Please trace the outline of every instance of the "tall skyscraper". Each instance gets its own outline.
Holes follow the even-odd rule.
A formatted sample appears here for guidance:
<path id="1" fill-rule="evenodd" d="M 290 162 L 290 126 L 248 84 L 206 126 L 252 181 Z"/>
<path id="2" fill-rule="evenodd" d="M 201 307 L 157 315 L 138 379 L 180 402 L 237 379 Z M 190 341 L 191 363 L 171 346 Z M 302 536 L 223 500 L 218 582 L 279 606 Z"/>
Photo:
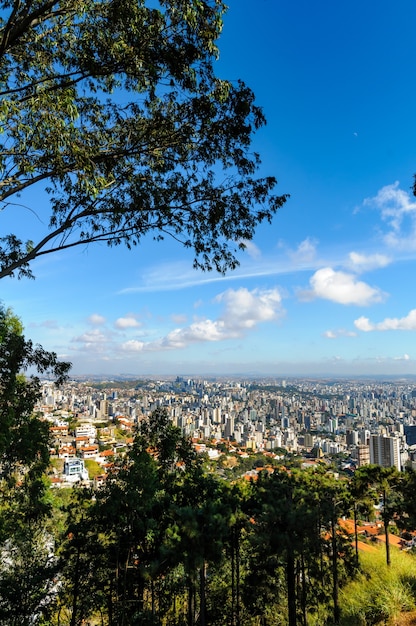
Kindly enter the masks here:
<path id="1" fill-rule="evenodd" d="M 395 437 L 382 436 L 378 435 L 371 435 L 370 440 L 370 463 L 379 465 L 383 467 L 390 467 L 395 466 L 399 471 L 401 470 L 400 453 L 400 446 L 399 439 Z"/>

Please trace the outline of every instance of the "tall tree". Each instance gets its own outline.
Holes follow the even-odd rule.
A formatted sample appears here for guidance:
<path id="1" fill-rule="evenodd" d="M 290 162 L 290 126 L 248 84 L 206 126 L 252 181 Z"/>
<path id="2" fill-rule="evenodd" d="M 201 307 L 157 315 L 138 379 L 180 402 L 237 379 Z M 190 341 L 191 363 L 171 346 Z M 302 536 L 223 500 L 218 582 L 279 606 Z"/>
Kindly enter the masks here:
<path id="1" fill-rule="evenodd" d="M 84 486 L 72 488 L 69 501 L 63 508 L 66 514 L 66 525 L 59 543 L 59 583 L 56 596 L 55 614 L 58 624 L 64 623 L 70 626 L 80 626 L 93 612 L 98 613 L 105 603 L 109 576 L 109 570 L 104 558 L 106 545 L 101 536 L 97 531 L 97 521 L 91 513 L 94 503 L 91 491 Z"/>
<path id="2" fill-rule="evenodd" d="M 216 78 L 214 69 L 225 4 L 220 0 L 3 0 L 0 4 L 0 115 L 2 128 L 0 158 L 0 205 L 3 217 L 16 226 L 14 231 L 0 237 L 0 275 L 32 276 L 30 262 L 37 257 L 77 245 L 100 241 L 112 246 L 124 243 L 131 248 L 149 233 L 159 240 L 169 235 L 194 251 L 194 266 L 223 271 L 238 264 L 234 253 L 252 238 L 256 226 L 264 220 L 269 221 L 287 197 L 274 195 L 275 177 L 257 178 L 260 158 L 251 148 L 253 133 L 266 122 L 263 113 L 254 102 L 254 95 L 246 85 Z M 18 227 L 22 203 L 50 227 L 32 241 Z M 36 187 L 49 194 L 40 207 L 32 203 L 27 192 Z"/>
<path id="3" fill-rule="evenodd" d="M 380 515 L 383 522 L 385 537 L 386 561 L 388 566 L 391 564 L 389 539 L 389 525 L 395 516 L 397 511 L 401 509 L 401 505 L 395 496 L 395 489 L 401 480 L 401 476 L 395 467 L 382 467 L 378 465 L 367 465 L 357 469 L 354 478 L 357 484 L 372 494 L 374 504 L 380 504 Z"/>
<path id="4" fill-rule="evenodd" d="M 56 559 L 54 555 L 54 543 L 52 535 L 43 528 L 41 524 L 33 522 L 25 527 L 18 525 L 8 540 L 0 546 L 0 623 L 4 626 L 15 626 L 40 623 L 41 617 L 46 618 L 50 613 L 50 609 L 54 603 L 57 588 L 56 579 L 58 568 Z"/>
<path id="5" fill-rule="evenodd" d="M 51 509 L 43 474 L 49 462 L 49 425 L 33 412 L 41 391 L 39 375 L 48 373 L 54 376 L 57 382 L 63 382 L 70 364 L 58 362 L 56 354 L 47 352 L 24 337 L 21 323 L 13 313 L 0 306 L 0 550 L 1 556 L 0 579 L 0 623 L 10 625 L 29 623 L 35 615 L 47 612 L 49 603 L 53 600 L 53 580 L 56 568 L 53 534 L 45 525 L 45 518 Z M 31 375 L 25 375 L 29 369 L 33 371 Z"/>
<path id="6" fill-rule="evenodd" d="M 411 467 L 407 467 L 405 471 L 402 475 L 402 479 L 399 484 L 398 489 L 398 495 L 400 499 L 400 505 L 398 508 L 397 523 L 400 528 L 412 531 L 416 528 L 416 471 Z"/>
<path id="7" fill-rule="evenodd" d="M 289 626 L 297 626 L 297 597 L 296 574 L 296 560 L 303 550 L 307 532 L 317 533 L 317 524 L 313 519 L 316 515 L 315 511 L 306 506 L 305 501 L 306 494 L 296 472 L 279 471 L 275 470 L 270 476 L 262 472 L 253 487 L 253 517 L 255 522 L 253 532 L 254 545 L 253 555 L 255 560 L 262 562 L 269 577 L 280 578 L 279 569 L 284 572 L 286 603 L 287 601 L 287 621 Z M 275 595 L 279 596 L 279 589 L 275 589 Z"/>
<path id="8" fill-rule="evenodd" d="M 47 352 L 40 346 L 34 346 L 31 341 L 25 339 L 20 321 L 11 311 L 0 306 L 0 461 L 1 503 L 5 511 L 17 507 L 24 523 L 41 515 L 44 490 L 42 475 L 48 465 L 49 459 L 49 425 L 34 413 L 34 407 L 41 394 L 40 375 L 52 375 L 58 384 L 63 382 L 70 367 L 69 363 L 59 362 L 55 353 Z M 16 516 L 10 526 L 10 514 L 0 515 L 0 542 L 2 538 L 2 529 L 5 524 L 11 531 L 16 525 Z M 30 369 L 31 375 L 24 375 Z"/>
<path id="9" fill-rule="evenodd" d="M 63 605 L 70 604 L 71 626 L 76 626 L 95 612 L 101 611 L 110 626 L 128 626 L 156 622 L 155 582 L 168 575 L 180 560 L 173 556 L 167 538 L 172 520 L 172 499 L 186 467 L 196 459 L 188 441 L 183 437 L 180 430 L 171 424 L 165 409 L 157 409 L 150 416 L 148 421 L 141 424 L 132 448 L 123 459 L 119 459 L 104 485 L 95 495 L 92 505 L 74 512 L 67 528 L 65 544 L 63 548 L 65 581 L 60 594 Z M 150 606 L 146 599 L 149 594 L 151 598 Z"/>
<path id="10" fill-rule="evenodd" d="M 228 532 L 229 515 L 230 511 L 226 501 L 227 486 L 214 475 L 205 473 L 201 463 L 197 458 L 179 482 L 174 494 L 172 512 L 172 520 L 169 533 L 172 550 L 177 558 L 183 565 L 186 574 L 188 594 L 187 626 L 194 626 L 197 609 L 197 602 L 199 598 L 199 614 L 198 625 L 205 626 L 210 623 L 207 613 L 207 570 L 212 564 L 217 564 L 223 560 L 225 543 Z"/>
<path id="11" fill-rule="evenodd" d="M 260 563 L 265 576 L 266 586 L 262 581 L 262 575 L 257 571 L 246 579 L 246 590 L 253 586 L 252 594 L 259 594 L 266 588 L 265 602 L 260 601 L 258 608 L 264 612 L 266 602 L 274 601 L 270 597 L 270 584 L 274 579 L 276 586 L 274 590 L 275 604 L 279 594 L 285 596 L 287 608 L 287 622 L 289 626 L 307 625 L 308 610 L 317 608 L 318 603 L 328 604 L 330 599 L 326 590 L 332 590 L 334 623 L 339 623 L 340 611 L 338 599 L 338 588 L 343 579 L 341 575 L 342 561 L 350 562 L 348 546 L 339 535 L 337 515 L 346 505 L 344 501 L 345 492 L 343 484 L 335 479 L 330 471 L 317 471 L 295 470 L 276 470 L 268 477 L 264 471 L 253 485 L 252 514 L 254 523 L 252 535 L 253 543 L 252 553 L 254 564 Z"/>

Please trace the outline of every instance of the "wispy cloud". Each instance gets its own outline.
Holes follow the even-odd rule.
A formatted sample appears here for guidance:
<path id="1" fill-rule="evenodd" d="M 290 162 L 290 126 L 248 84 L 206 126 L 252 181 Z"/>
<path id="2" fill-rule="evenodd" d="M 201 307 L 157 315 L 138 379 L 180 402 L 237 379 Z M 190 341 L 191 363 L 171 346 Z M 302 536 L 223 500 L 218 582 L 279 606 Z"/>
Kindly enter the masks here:
<path id="1" fill-rule="evenodd" d="M 359 253 L 353 251 L 349 253 L 349 261 L 348 266 L 354 271 L 359 273 L 385 267 L 391 263 L 391 258 L 386 255 L 377 253 L 371 255 L 367 255 Z"/>
<path id="2" fill-rule="evenodd" d="M 363 316 L 354 321 L 354 323 L 357 329 L 364 332 L 397 330 L 412 331 L 416 330 L 416 309 L 414 309 L 409 312 L 407 316 L 400 318 L 386 318 L 382 321 L 377 323 L 370 322 L 369 318 Z"/>
<path id="3" fill-rule="evenodd" d="M 364 200 L 364 206 L 372 207 L 380 211 L 382 219 L 388 226 L 388 230 L 383 235 L 384 242 L 390 247 L 402 250 L 416 250 L 416 202 L 407 191 L 400 189 L 398 180 L 394 184 L 388 185 L 379 190 L 376 196 Z"/>
<path id="4" fill-rule="evenodd" d="M 183 314 L 172 314 L 170 317 L 175 324 L 185 324 L 187 320 L 187 315 Z"/>
<path id="5" fill-rule="evenodd" d="M 301 242 L 295 250 L 289 250 L 288 255 L 292 262 L 296 265 L 307 263 L 310 263 L 316 259 L 317 251 L 317 240 L 312 238 L 308 237 Z"/>
<path id="6" fill-rule="evenodd" d="M 91 325 L 98 326 L 105 324 L 106 320 L 106 318 L 101 315 L 95 313 L 91 315 L 90 315 L 88 319 L 88 321 Z"/>
<path id="7" fill-rule="evenodd" d="M 253 259 L 257 259 L 261 257 L 261 251 L 260 249 L 253 241 L 249 240 L 243 240 L 240 242 L 244 244 L 246 253 Z"/>
<path id="8" fill-rule="evenodd" d="M 254 328 L 259 324 L 276 320 L 284 314 L 281 303 L 281 297 L 278 289 L 264 290 L 257 289 L 250 291 L 245 288 L 235 290 L 228 290 L 220 294 L 215 298 L 215 302 L 222 303 L 224 307 L 222 314 L 216 319 L 203 319 L 197 320 L 188 326 L 175 329 L 156 341 L 146 342 L 136 339 L 130 340 L 122 344 L 121 348 L 126 352 L 158 351 L 162 350 L 181 349 L 196 343 L 221 341 L 243 337 L 248 331 Z"/>
<path id="9" fill-rule="evenodd" d="M 322 265 L 322 260 L 318 261 L 316 257 L 316 241 L 308 237 L 294 250 L 286 248 L 284 244 L 279 245 L 280 252 L 276 252 L 272 255 L 261 255 L 258 249 L 253 242 L 248 242 L 250 247 L 250 254 L 243 259 L 241 265 L 224 275 L 213 272 L 203 272 L 194 270 L 189 267 L 189 263 L 180 262 L 156 265 L 147 269 L 145 274 L 141 275 L 139 284 L 121 289 L 117 292 L 119 295 L 137 293 L 171 291 L 216 283 L 226 284 L 227 282 L 291 274 L 295 272 L 313 270 Z"/>
<path id="10" fill-rule="evenodd" d="M 31 323 L 30 322 L 29 327 L 34 328 L 45 328 L 51 330 L 58 330 L 60 327 L 57 321 L 55 320 L 44 320 L 43 322 L 37 323 Z"/>
<path id="11" fill-rule="evenodd" d="M 311 289 L 299 292 L 300 299 L 311 300 L 317 298 L 329 300 L 344 305 L 352 305 L 367 306 L 384 300 L 385 294 L 377 288 L 372 287 L 362 281 L 357 280 L 355 275 L 341 271 L 336 271 L 329 267 L 325 267 L 320 269 L 314 273 L 310 280 L 310 285 Z"/>
<path id="12" fill-rule="evenodd" d="M 252 242 L 248 242 L 252 253 L 245 256 L 240 266 L 224 275 L 213 272 L 202 272 L 191 269 L 188 264 L 180 261 L 148 267 L 139 279 L 137 284 L 122 288 L 116 294 L 121 295 L 130 295 L 136 293 L 146 293 L 172 291 L 217 283 L 224 285 L 231 281 L 235 282 L 268 277 L 286 276 L 302 272 L 315 272 L 328 267 L 344 267 L 348 271 L 358 274 L 389 265 L 394 260 L 390 256 L 377 252 L 370 254 L 365 251 L 356 251 L 348 252 L 338 246 L 328 246 L 324 254 L 318 255 L 317 241 L 311 237 L 307 237 L 294 248 L 288 247 L 283 241 L 279 242 L 277 249 L 273 253 L 260 255 L 257 248 Z"/>
<path id="13" fill-rule="evenodd" d="M 329 339 L 335 339 L 339 337 L 356 337 L 357 333 L 353 331 L 351 331 L 344 329 L 339 329 L 335 330 L 328 330 L 323 333 L 323 336 Z"/>
<path id="14" fill-rule="evenodd" d="M 147 269 L 146 273 L 141 277 L 140 284 L 124 288 L 116 292 L 120 295 L 126 294 L 171 291 L 215 283 L 223 283 L 238 279 L 242 279 L 270 275 L 272 269 L 251 269 L 244 272 L 239 268 L 225 276 L 214 272 L 209 273 L 205 273 L 189 269 L 189 264 L 181 262 L 176 263 L 172 262 L 167 265 L 161 264 Z"/>

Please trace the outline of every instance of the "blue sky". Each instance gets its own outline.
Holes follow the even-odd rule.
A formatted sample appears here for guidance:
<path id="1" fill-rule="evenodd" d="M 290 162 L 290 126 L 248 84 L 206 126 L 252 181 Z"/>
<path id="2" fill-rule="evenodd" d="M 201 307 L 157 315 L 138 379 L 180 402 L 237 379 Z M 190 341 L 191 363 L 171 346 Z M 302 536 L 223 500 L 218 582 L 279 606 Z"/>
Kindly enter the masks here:
<path id="1" fill-rule="evenodd" d="M 28 337 L 73 362 L 73 374 L 243 374 L 288 376 L 416 374 L 416 200 L 410 192 L 416 167 L 415 75 L 416 49 L 414 34 L 416 7 L 414 0 L 367 2 L 355 0 L 345 2 L 298 0 L 231 0 L 219 46 L 218 76 L 243 80 L 253 89 L 269 123 L 256 135 L 254 147 L 262 156 L 261 173 L 279 178 L 278 193 L 289 193 L 291 197 L 270 225 L 262 226 L 241 258 L 240 268 L 224 277 L 192 270 L 192 255 L 172 242 L 146 242 L 135 252 L 98 245 L 75 249 L 34 262 L 35 281 L 2 279 L 0 298 L 21 317 Z M 20 233 L 29 238 L 39 224 L 34 213 L 17 208 Z M 41 214 L 42 195 L 31 204 Z"/>

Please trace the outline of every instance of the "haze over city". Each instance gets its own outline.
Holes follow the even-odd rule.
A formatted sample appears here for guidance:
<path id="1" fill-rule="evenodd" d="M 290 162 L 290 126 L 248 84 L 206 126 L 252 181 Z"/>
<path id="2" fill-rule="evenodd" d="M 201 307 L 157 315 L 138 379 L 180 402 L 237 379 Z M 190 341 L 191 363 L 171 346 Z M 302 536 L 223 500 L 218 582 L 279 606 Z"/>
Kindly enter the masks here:
<path id="1" fill-rule="evenodd" d="M 192 269 L 192 253 L 171 240 L 155 242 L 148 238 L 138 249 L 108 248 L 103 244 L 69 250 L 38 260 L 32 265 L 36 280 L 2 279 L 0 297 L 22 320 L 27 336 L 73 363 L 73 374 L 99 373 L 164 374 L 189 373 L 294 376 L 407 375 L 416 373 L 416 304 L 413 286 L 416 258 L 416 200 L 411 190 L 416 169 L 415 83 L 413 77 L 416 55 L 414 32 L 416 5 L 410 0 L 394 5 L 384 0 L 375 5 L 356 1 L 338 4 L 325 0 L 317 6 L 303 0 L 280 4 L 272 0 L 231 0 L 219 44 L 218 76 L 233 80 L 242 79 L 253 89 L 269 123 L 255 135 L 254 148 L 262 157 L 261 175 L 275 175 L 279 181 L 277 192 L 291 197 L 269 225 L 263 225 L 240 257 L 240 266 L 224 276 Z M 17 231 L 24 238 L 31 238 L 47 221 L 47 203 L 40 186 L 36 198 L 22 196 L 20 206 L 2 213 L 4 229 L 16 230 L 16 214 L 20 223 Z"/>

